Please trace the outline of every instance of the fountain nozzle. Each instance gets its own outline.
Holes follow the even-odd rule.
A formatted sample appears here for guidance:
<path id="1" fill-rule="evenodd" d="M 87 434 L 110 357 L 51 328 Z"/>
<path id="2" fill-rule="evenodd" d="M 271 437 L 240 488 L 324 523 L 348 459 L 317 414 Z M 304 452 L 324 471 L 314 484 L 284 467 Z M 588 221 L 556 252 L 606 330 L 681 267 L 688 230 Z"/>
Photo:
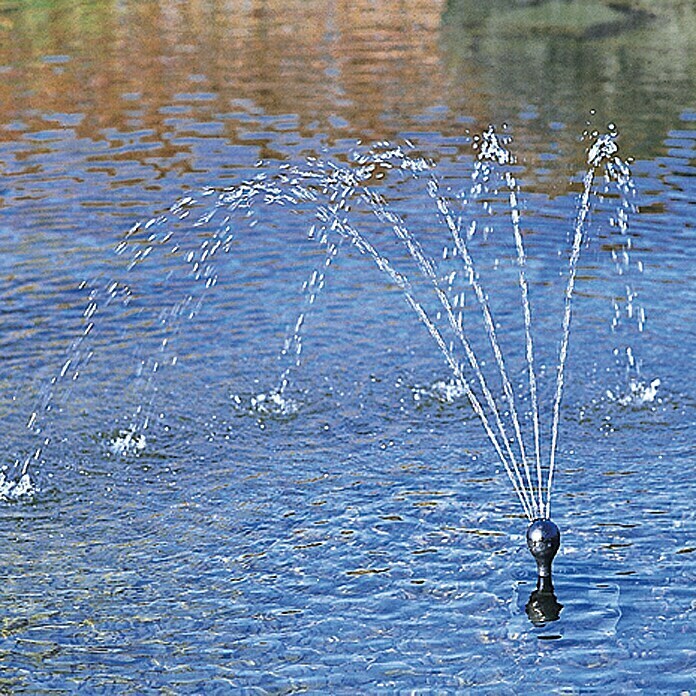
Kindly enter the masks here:
<path id="1" fill-rule="evenodd" d="M 560 531 L 557 525 L 549 519 L 535 519 L 528 528 L 526 536 L 528 548 L 536 560 L 538 572 L 537 592 L 553 593 L 553 587 L 551 575 L 551 565 L 560 545 Z"/>

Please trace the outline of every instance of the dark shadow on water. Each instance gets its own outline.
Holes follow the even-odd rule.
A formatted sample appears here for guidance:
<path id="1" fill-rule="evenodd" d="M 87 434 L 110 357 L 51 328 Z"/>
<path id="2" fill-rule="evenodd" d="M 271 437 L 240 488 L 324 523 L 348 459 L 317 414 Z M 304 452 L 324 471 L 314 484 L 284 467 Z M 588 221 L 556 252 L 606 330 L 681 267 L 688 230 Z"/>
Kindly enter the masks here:
<path id="1" fill-rule="evenodd" d="M 563 608 L 562 604 L 558 602 L 556 595 L 553 591 L 545 591 L 536 589 L 532 592 L 525 607 L 526 613 L 531 623 L 538 627 L 542 627 L 551 622 L 556 621 L 560 618 L 560 613 Z"/>

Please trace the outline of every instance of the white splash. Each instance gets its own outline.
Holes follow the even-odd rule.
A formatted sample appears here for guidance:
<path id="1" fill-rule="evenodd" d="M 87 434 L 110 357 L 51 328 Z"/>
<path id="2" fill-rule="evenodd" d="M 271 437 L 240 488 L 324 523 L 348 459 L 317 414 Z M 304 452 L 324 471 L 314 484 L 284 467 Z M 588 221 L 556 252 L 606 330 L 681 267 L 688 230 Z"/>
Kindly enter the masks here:
<path id="1" fill-rule="evenodd" d="M 28 473 L 23 474 L 18 480 L 7 479 L 4 473 L 0 471 L 0 500 L 16 500 L 20 498 L 30 496 L 34 494 L 36 490 L 32 482 Z"/>
<path id="2" fill-rule="evenodd" d="M 285 396 L 279 391 L 271 391 L 267 393 L 260 393 L 250 398 L 250 412 L 266 415 L 274 415 L 285 416 L 295 414 L 299 409 L 299 404 L 294 400 Z"/>
<path id="3" fill-rule="evenodd" d="M 143 434 L 139 434 L 132 430 L 121 430 L 116 436 L 111 439 L 109 448 L 112 453 L 118 456 L 126 456 L 132 454 L 137 454 L 146 448 L 146 439 Z"/>
<path id="4" fill-rule="evenodd" d="M 636 379 L 631 379 L 628 385 L 629 389 L 627 393 L 623 395 L 615 395 L 611 390 L 607 390 L 606 394 L 609 399 L 618 403 L 621 405 L 638 409 L 648 404 L 654 403 L 657 397 L 658 389 L 661 383 L 660 379 L 656 378 L 648 384 Z"/>
<path id="5" fill-rule="evenodd" d="M 413 398 L 415 402 L 420 402 L 424 400 L 435 400 L 444 403 L 452 403 L 461 398 L 466 396 L 466 391 L 462 383 L 454 379 L 446 381 L 442 380 L 435 381 L 432 385 L 424 387 L 418 385 L 412 389 Z"/>
<path id="6" fill-rule="evenodd" d="M 613 156 L 618 152 L 618 146 L 613 135 L 609 134 L 605 134 L 598 137 L 588 151 L 587 158 L 588 164 L 592 166 L 598 166 L 604 161 L 610 161 Z"/>

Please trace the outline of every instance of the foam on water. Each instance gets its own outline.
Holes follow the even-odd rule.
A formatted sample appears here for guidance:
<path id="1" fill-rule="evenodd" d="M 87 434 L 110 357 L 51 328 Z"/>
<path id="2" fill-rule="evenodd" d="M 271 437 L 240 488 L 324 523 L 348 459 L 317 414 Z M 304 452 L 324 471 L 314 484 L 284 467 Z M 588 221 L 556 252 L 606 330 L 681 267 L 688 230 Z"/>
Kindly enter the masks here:
<path id="1" fill-rule="evenodd" d="M 299 405 L 295 400 L 285 397 L 279 392 L 269 392 L 267 393 L 260 393 L 250 398 L 249 403 L 250 410 L 255 413 L 266 415 L 276 415 L 283 416 L 292 415 L 299 410 Z"/>
<path id="2" fill-rule="evenodd" d="M 231 394 L 229 398 L 232 407 L 238 415 L 256 417 L 261 424 L 265 417 L 274 417 L 281 418 L 296 415 L 303 405 L 296 399 L 273 389 L 272 391 L 249 394 Z"/>

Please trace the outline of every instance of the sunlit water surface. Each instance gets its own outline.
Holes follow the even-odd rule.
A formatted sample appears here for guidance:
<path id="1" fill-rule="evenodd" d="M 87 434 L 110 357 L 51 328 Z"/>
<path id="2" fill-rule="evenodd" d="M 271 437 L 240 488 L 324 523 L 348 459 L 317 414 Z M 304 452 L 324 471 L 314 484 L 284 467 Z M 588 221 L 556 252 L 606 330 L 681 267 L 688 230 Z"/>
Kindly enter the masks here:
<path id="1" fill-rule="evenodd" d="M 0 184 L 0 402 L 7 476 L 26 464 L 34 491 L 0 503 L 4 541 L 0 558 L 0 690 L 15 692 L 169 693 L 442 692 L 483 688 L 493 693 L 687 692 L 695 688 L 694 367 L 694 232 L 696 110 L 684 100 L 691 76 L 682 64 L 670 83 L 672 111 L 651 127 L 649 103 L 629 114 L 595 94 L 576 98 L 573 117 L 528 83 L 504 103 L 496 75 L 452 48 L 457 8 L 413 3 L 410 17 L 391 7 L 375 29 L 369 7 L 300 19 L 320 23 L 300 40 L 292 20 L 257 9 L 228 14 L 224 40 L 200 2 L 190 18 L 176 3 L 83 6 L 66 2 L 2 12 L 4 25 Z M 220 232 L 219 217 L 196 226 L 224 189 L 288 165 L 311 169 L 318 159 L 345 167 L 383 138 L 432 163 L 438 183 L 455 201 L 472 193 L 477 157 L 474 139 L 493 118 L 512 139 L 532 302 L 546 444 L 568 257 L 591 131 L 616 121 L 623 158 L 635 157 L 628 233 L 616 223 L 622 197 L 598 177 L 579 266 L 552 510 L 563 536 L 554 572 L 561 619 L 534 626 L 524 611 L 536 577 L 523 539 L 527 522 L 490 444 L 435 344 L 397 289 L 364 254 L 345 241 L 326 269 L 327 248 L 307 234 L 316 223 L 316 205 L 257 205 L 254 215 L 236 214 L 214 260 L 215 284 L 198 279 L 189 254 Z M 515 387 L 527 413 L 523 329 L 507 193 L 492 184 L 462 212 L 478 225 L 471 239 Z M 383 169 L 371 182 L 430 254 L 439 258 L 448 237 L 428 188 L 429 175 Z M 355 205 L 351 222 L 424 290 L 414 266 L 372 209 Z M 476 303 L 469 292 L 463 309 L 477 351 L 486 347 Z M 128 268 L 151 231 L 174 240 Z M 642 82 L 668 92 L 662 74 L 644 73 Z M 617 52 L 621 34 L 591 44 Z M 325 285 L 312 300 L 312 279 L 324 269 Z M 303 314 L 300 359 L 292 331 Z M 283 374 L 288 382 L 280 401 L 273 398 Z M 57 32 L 41 43 L 47 21 Z"/>

